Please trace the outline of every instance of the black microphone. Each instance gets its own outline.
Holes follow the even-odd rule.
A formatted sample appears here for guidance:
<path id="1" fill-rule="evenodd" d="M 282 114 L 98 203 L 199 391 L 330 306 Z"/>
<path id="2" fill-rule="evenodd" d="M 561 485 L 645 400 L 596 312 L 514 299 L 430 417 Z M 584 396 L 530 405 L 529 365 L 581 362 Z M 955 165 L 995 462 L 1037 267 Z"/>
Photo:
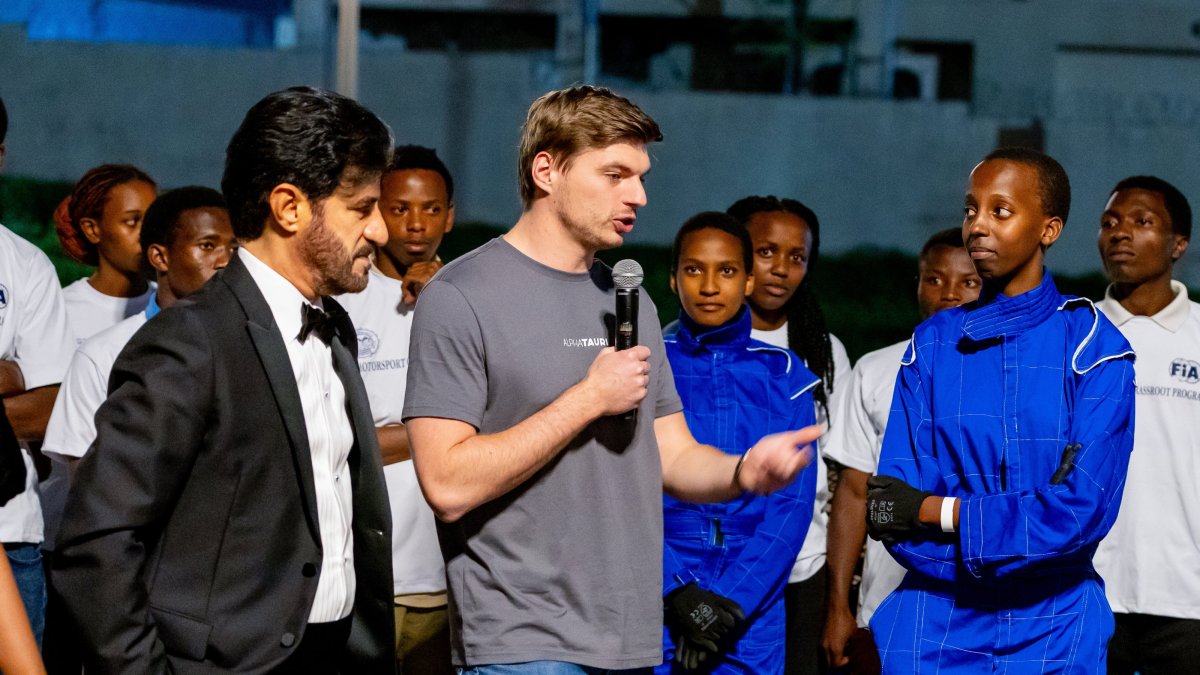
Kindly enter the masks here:
<path id="1" fill-rule="evenodd" d="M 615 349 L 619 351 L 629 349 L 638 343 L 637 325 L 638 321 L 639 289 L 644 277 L 642 267 L 635 260 L 625 259 L 618 262 L 613 269 L 613 278 L 616 289 Z M 636 417 L 637 409 L 635 408 L 622 415 L 623 419 L 633 421 Z"/>

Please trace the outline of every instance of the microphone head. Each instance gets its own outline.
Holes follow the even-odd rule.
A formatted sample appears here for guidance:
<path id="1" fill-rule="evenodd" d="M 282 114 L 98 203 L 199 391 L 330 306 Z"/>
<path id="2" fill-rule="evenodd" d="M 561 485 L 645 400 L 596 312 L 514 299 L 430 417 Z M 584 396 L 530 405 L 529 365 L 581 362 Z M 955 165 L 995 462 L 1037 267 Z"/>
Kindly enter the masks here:
<path id="1" fill-rule="evenodd" d="M 642 284 L 644 276 L 643 269 L 637 261 L 630 259 L 623 259 L 614 266 L 612 273 L 615 287 L 619 289 L 631 289 L 639 287 Z"/>

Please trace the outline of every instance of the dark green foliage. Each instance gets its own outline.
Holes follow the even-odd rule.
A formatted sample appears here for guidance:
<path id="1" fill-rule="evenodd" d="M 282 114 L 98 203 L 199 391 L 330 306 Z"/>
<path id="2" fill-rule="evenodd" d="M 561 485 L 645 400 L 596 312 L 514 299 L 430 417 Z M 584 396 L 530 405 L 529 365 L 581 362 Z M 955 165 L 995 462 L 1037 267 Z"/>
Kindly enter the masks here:
<path id="1" fill-rule="evenodd" d="M 62 251 L 55 233 L 53 214 L 59 203 L 70 193 L 73 184 L 65 181 L 45 181 L 20 177 L 0 176 L 0 222 L 18 234 L 34 243 L 46 253 L 56 267 L 60 282 L 64 285 L 91 273 L 92 268 L 74 261 Z"/>
<path id="2" fill-rule="evenodd" d="M 43 181 L 20 177 L 0 176 L 0 221 L 11 229 L 32 240 L 37 240 L 43 235 L 54 232 L 53 213 L 60 202 L 70 193 L 72 186 L 71 182 Z"/>
<path id="3" fill-rule="evenodd" d="M 853 362 L 863 354 L 909 337 L 919 318 L 916 297 L 916 255 L 868 247 L 860 247 L 848 252 L 835 255 L 825 254 L 813 271 L 812 283 L 821 303 L 830 332 L 843 342 Z"/>

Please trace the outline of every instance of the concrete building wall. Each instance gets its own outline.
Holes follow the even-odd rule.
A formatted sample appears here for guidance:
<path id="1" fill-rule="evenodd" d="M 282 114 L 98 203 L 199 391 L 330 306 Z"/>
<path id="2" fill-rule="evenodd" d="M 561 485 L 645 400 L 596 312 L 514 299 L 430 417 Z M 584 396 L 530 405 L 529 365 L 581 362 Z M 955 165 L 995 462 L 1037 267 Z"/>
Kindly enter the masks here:
<path id="1" fill-rule="evenodd" d="M 914 250 L 930 232 L 960 223 L 963 187 L 972 165 L 993 146 L 1007 116 L 986 114 L 965 103 L 674 92 L 625 91 L 661 122 L 667 141 L 651 149 L 655 165 L 648 181 L 650 203 L 643 211 L 632 240 L 665 244 L 683 219 L 700 210 L 722 209 L 742 195 L 771 193 L 799 198 L 814 208 L 822 219 L 824 250 L 834 252 L 865 244 Z M 0 89 L 11 115 L 6 172 L 68 181 L 101 162 L 126 161 L 145 167 L 165 186 L 219 183 L 225 144 L 248 107 L 267 92 L 290 85 L 322 82 L 322 56 L 303 50 L 222 50 L 134 45 L 26 43 L 18 29 L 0 26 Z M 1138 58 L 1055 49 L 1045 78 L 1050 102 L 1045 122 L 1047 149 L 1064 163 L 1075 185 L 1075 208 L 1063 240 L 1050 255 L 1051 266 L 1072 273 L 1097 269 L 1094 226 L 1112 183 L 1128 173 L 1153 172 L 1173 181 L 1200 203 L 1200 68 L 1190 55 L 1163 55 Z M 391 125 L 398 141 L 436 146 L 456 175 L 460 219 L 507 224 L 519 215 L 515 163 L 519 128 L 528 104 L 549 86 L 545 66 L 551 54 L 516 55 L 421 53 L 368 44 L 361 55 L 360 98 Z M 1200 283 L 1200 264 L 1183 269 L 1187 281 Z M 1098 96 L 1108 101 L 1099 112 L 1091 104 Z"/>

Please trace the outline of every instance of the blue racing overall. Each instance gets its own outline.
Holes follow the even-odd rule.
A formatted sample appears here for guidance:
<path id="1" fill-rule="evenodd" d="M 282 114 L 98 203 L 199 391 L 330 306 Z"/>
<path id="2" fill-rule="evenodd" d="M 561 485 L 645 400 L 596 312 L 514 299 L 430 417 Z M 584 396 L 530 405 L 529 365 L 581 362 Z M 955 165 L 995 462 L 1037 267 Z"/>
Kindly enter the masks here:
<path id="1" fill-rule="evenodd" d="M 821 460 L 814 455 L 814 464 L 803 470 L 791 486 L 766 497 L 744 496 L 722 504 L 689 504 L 664 495 L 664 595 L 690 582 L 737 602 L 746 613 L 746 629 L 712 672 L 764 674 L 783 673 L 785 627 L 783 589 L 807 531 L 815 496 L 815 462 Z M 736 317 L 718 328 L 701 327 L 683 314 L 663 338 L 688 426 L 697 440 L 739 456 L 765 435 L 804 427 L 816 423 L 812 390 L 819 381 L 792 352 L 750 338 L 751 315 L 745 306 Z M 664 663 L 656 672 L 671 673 L 674 647 L 670 630 L 664 630 Z"/>
<path id="2" fill-rule="evenodd" d="M 1048 273 L 1037 288 L 1013 298 L 999 295 L 938 313 L 918 327 L 902 363 L 883 445 L 879 473 L 900 478 L 919 489 L 960 499 L 958 532 L 929 528 L 913 539 L 888 545 L 893 556 L 909 570 L 900 587 L 881 604 L 870 623 L 886 673 L 1102 673 L 1114 619 L 1090 559 L 1116 519 L 1133 442 L 1134 354 L 1127 341 L 1088 300 L 1060 295 Z"/>

